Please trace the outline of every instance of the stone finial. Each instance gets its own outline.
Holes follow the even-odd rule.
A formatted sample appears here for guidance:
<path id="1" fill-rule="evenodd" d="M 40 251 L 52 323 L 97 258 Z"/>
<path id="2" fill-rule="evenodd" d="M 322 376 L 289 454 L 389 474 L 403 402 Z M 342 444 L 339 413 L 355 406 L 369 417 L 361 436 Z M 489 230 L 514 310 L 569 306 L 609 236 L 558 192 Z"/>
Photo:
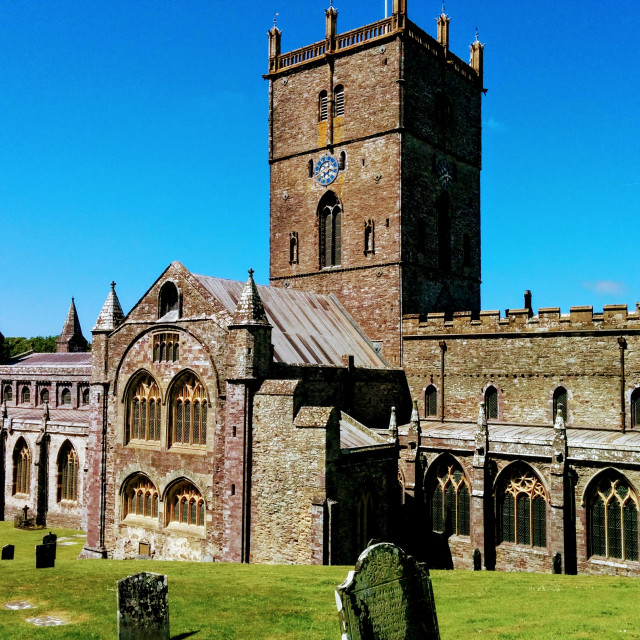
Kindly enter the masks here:
<path id="1" fill-rule="evenodd" d="M 448 50 L 449 46 L 449 28 L 450 18 L 446 15 L 445 11 L 445 7 L 443 3 L 442 9 L 442 13 L 437 19 L 437 39 L 439 44 L 442 45 L 445 50 Z"/>
<path id="2" fill-rule="evenodd" d="M 93 328 L 93 332 L 100 331 L 104 331 L 108 332 L 112 331 L 120 325 L 124 318 L 124 314 L 115 290 L 116 283 L 113 280 L 110 284 L 111 288 L 99 315 L 96 324 Z"/>
<path id="3" fill-rule="evenodd" d="M 50 418 L 49 405 L 48 401 L 45 401 L 44 405 L 43 416 L 43 420 L 48 421 Z"/>
<path id="4" fill-rule="evenodd" d="M 79 352 L 86 351 L 88 344 L 82 333 L 77 311 L 73 297 L 72 296 L 70 307 L 60 335 L 56 341 L 56 349 L 58 353 Z"/>
<path id="5" fill-rule="evenodd" d="M 567 449 L 567 438 L 565 421 L 563 415 L 563 404 L 558 404 L 555 422 L 554 423 L 554 436 L 552 448 L 553 450 L 553 465 L 552 469 L 555 469 L 555 473 L 562 473 L 566 465 Z"/>
<path id="6" fill-rule="evenodd" d="M 476 71 L 482 87 L 483 75 L 483 53 L 484 45 L 479 40 L 477 30 L 476 31 L 476 39 L 470 46 L 470 60 L 469 65 Z"/>
<path id="7" fill-rule="evenodd" d="M 413 402 L 413 406 L 410 421 L 412 426 L 416 426 L 419 427 L 419 421 L 420 423 L 419 416 L 418 405 L 418 401 L 414 399 Z"/>
<path id="8" fill-rule="evenodd" d="M 1 416 L 3 419 L 7 418 L 8 413 L 7 411 L 6 400 L 3 400 L 2 405 L 1 412 Z"/>
<path id="9" fill-rule="evenodd" d="M 389 427 L 389 431 L 393 437 L 397 439 L 398 433 L 397 421 L 396 414 L 396 407 L 392 405 L 391 409 L 391 413 Z"/>
<path id="10" fill-rule="evenodd" d="M 235 310 L 232 325 L 257 325 L 270 326 L 261 298 L 256 285 L 253 279 L 253 269 L 249 269 L 249 276 Z"/>
<path id="11" fill-rule="evenodd" d="M 480 402 L 475 436 L 474 466 L 479 467 L 484 466 L 489 444 L 488 426 L 484 402 Z"/>
<path id="12" fill-rule="evenodd" d="M 561 430 L 566 430 L 566 427 L 564 417 L 564 405 L 560 403 L 557 406 L 556 417 L 554 423 L 554 428 Z"/>

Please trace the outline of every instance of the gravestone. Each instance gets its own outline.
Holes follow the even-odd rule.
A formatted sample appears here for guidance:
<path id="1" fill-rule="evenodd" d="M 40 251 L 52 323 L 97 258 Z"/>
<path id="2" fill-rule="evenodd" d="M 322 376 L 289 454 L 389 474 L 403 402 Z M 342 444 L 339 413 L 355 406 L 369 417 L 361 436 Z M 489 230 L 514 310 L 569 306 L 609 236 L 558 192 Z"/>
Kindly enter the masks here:
<path id="1" fill-rule="evenodd" d="M 6 545 L 2 547 L 1 558 L 3 560 L 13 560 L 14 558 L 14 545 Z"/>
<path id="2" fill-rule="evenodd" d="M 142 572 L 117 581 L 118 623 L 118 640 L 169 640 L 169 623 L 168 590 L 167 576 L 153 573 Z"/>
<path id="3" fill-rule="evenodd" d="M 36 569 L 47 568 L 51 568 L 55 567 L 55 563 L 56 555 L 55 556 L 56 549 L 55 545 L 47 544 L 43 544 L 41 545 L 35 545 L 36 559 Z"/>
<path id="4" fill-rule="evenodd" d="M 44 536 L 42 544 L 45 545 L 51 545 L 53 548 L 53 556 L 55 561 L 56 557 L 57 535 L 50 532 Z"/>
<path id="5" fill-rule="evenodd" d="M 339 615 L 342 640 L 439 640 L 439 633 L 431 582 L 426 566 L 417 562 L 398 547 L 390 543 L 379 543 L 368 547 L 359 557 L 354 570 L 349 572 L 346 581 L 336 588 L 336 599 Z"/>
<path id="6" fill-rule="evenodd" d="M 553 558 L 553 573 L 556 574 L 561 574 L 562 572 L 562 557 L 560 553 L 556 553 Z"/>
<path id="7" fill-rule="evenodd" d="M 482 568 L 482 557 L 481 552 L 479 548 L 475 548 L 473 554 L 473 567 L 474 571 L 480 571 Z"/>

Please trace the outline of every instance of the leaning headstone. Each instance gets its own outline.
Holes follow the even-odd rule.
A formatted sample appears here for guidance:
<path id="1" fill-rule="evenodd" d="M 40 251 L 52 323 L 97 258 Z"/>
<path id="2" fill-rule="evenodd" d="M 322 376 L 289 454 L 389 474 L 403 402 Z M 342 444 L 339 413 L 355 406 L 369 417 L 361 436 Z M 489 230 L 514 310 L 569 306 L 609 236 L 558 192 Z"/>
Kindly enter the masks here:
<path id="1" fill-rule="evenodd" d="M 14 558 L 14 545 L 6 545 L 2 547 L 1 558 L 3 560 L 13 560 Z"/>
<path id="2" fill-rule="evenodd" d="M 169 630 L 168 585 L 166 575 L 142 572 L 117 581 L 118 621 L 118 640 L 170 640 Z"/>
<path id="3" fill-rule="evenodd" d="M 47 544 L 40 545 L 35 545 L 36 559 L 36 569 L 45 568 L 50 568 L 55 567 L 56 549 L 55 545 Z"/>
<path id="4" fill-rule="evenodd" d="M 439 632 L 431 582 L 426 566 L 417 562 L 398 547 L 390 543 L 379 543 L 368 547 L 359 557 L 354 570 L 349 572 L 346 581 L 336 588 L 336 599 L 339 615 L 342 640 L 439 640 Z"/>

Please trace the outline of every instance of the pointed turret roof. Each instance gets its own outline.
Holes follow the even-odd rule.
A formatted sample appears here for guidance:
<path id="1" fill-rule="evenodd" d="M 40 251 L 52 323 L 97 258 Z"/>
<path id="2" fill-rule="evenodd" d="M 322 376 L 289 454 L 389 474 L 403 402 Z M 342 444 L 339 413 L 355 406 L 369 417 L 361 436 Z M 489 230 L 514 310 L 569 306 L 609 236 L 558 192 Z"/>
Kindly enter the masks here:
<path id="1" fill-rule="evenodd" d="M 233 320 L 233 325 L 259 325 L 270 326 L 264 308 L 260 295 L 253 279 L 253 269 L 249 269 L 249 276 L 235 310 Z"/>
<path id="2" fill-rule="evenodd" d="M 121 323 L 124 318 L 124 314 L 115 290 L 116 283 L 111 281 L 111 289 L 102 308 L 95 325 L 92 331 L 112 331 Z"/>
<path id="3" fill-rule="evenodd" d="M 74 298 L 72 297 L 70 306 L 67 317 L 63 326 L 61 334 L 56 340 L 57 348 L 57 352 L 61 353 L 70 352 L 78 352 L 85 351 L 87 347 L 87 342 L 82 333 L 76 307 L 74 302 Z"/>

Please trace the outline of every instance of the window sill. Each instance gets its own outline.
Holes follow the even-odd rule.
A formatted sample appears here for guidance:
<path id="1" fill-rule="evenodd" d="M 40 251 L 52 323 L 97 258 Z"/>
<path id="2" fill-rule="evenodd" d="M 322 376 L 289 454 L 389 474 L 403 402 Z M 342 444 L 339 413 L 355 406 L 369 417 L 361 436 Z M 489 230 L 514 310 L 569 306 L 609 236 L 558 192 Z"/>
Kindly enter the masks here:
<path id="1" fill-rule="evenodd" d="M 170 446 L 168 450 L 175 453 L 181 453 L 203 455 L 207 453 L 206 445 L 195 445 L 179 444 L 175 444 Z"/>
<path id="2" fill-rule="evenodd" d="M 627 569 L 632 568 L 637 569 L 640 563 L 637 561 L 617 559 L 612 559 L 600 556 L 593 556 L 589 558 L 589 562 L 593 564 L 615 568 Z"/>
<path id="3" fill-rule="evenodd" d="M 511 549 L 519 551 L 525 551 L 529 553 L 533 553 L 539 555 L 548 555 L 548 547 L 536 547 L 517 543 L 502 541 L 504 542 L 499 543 L 498 548 Z"/>
<path id="4" fill-rule="evenodd" d="M 185 524 L 176 522 L 171 522 L 165 527 L 165 531 L 169 532 L 176 533 L 190 537 L 201 539 L 205 539 L 205 527 Z"/>
<path id="5" fill-rule="evenodd" d="M 120 521 L 120 526 L 130 526 L 141 527 L 149 529 L 158 530 L 162 528 L 158 517 L 153 518 L 142 516 L 132 515 L 130 514 Z"/>
<path id="6" fill-rule="evenodd" d="M 125 446 L 130 446 L 142 449 L 156 450 L 160 448 L 161 442 L 160 440 L 137 440 L 133 439 L 128 441 Z"/>

